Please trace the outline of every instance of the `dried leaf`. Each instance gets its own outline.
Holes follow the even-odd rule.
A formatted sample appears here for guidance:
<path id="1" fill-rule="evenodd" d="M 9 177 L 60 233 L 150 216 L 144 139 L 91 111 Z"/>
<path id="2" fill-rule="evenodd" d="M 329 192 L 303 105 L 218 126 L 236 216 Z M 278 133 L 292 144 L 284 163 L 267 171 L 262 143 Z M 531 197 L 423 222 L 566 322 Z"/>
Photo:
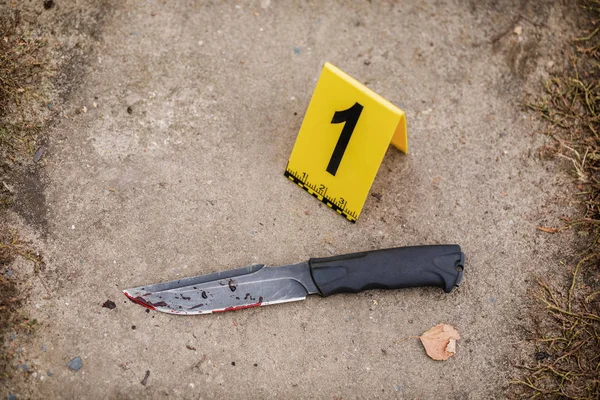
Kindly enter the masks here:
<path id="1" fill-rule="evenodd" d="M 424 333 L 419 337 L 429 357 L 435 360 L 446 360 L 455 354 L 456 350 L 456 340 L 460 339 L 460 336 L 457 330 L 453 327 L 444 323 L 440 323 Z"/>
<path id="2" fill-rule="evenodd" d="M 539 226 L 538 225 L 537 229 L 544 232 L 549 233 L 554 233 L 559 232 L 560 229 L 558 228 L 550 228 Z"/>
<path id="3" fill-rule="evenodd" d="M 454 339 L 450 339 L 448 344 L 446 347 L 445 351 L 449 353 L 455 353 L 456 351 L 456 340 Z"/>

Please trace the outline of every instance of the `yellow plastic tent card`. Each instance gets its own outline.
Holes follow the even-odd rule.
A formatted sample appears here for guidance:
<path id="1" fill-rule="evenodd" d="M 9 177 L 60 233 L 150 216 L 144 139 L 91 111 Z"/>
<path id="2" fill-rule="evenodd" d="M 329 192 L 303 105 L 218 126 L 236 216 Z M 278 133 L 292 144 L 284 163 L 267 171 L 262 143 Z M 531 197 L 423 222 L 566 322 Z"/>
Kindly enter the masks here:
<path id="1" fill-rule="evenodd" d="M 356 222 L 360 214 L 380 165 L 390 143 L 406 154 L 408 150 L 406 122 L 404 112 L 331 64 L 326 63 L 318 81 L 286 168 L 285 175 L 303 189 L 352 222 Z"/>

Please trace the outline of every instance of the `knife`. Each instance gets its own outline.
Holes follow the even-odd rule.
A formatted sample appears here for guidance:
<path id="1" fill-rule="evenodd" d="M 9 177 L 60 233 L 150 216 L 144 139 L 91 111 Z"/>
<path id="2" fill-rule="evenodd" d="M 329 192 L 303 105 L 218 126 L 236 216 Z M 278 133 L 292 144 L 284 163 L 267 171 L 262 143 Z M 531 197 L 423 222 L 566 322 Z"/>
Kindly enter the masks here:
<path id="1" fill-rule="evenodd" d="M 318 294 L 324 297 L 338 293 L 355 293 L 372 289 L 393 289 L 429 286 L 442 288 L 447 294 L 462 282 L 464 270 L 464 256 L 459 245 L 430 245 L 426 246 L 401 247 L 355 253 L 323 258 L 312 258 L 304 262 L 276 267 L 259 264 L 237 269 L 123 290 L 124 294 L 132 301 L 150 309 L 173 314 L 190 315 L 231 311 L 274 304 L 303 300 L 309 295 Z"/>

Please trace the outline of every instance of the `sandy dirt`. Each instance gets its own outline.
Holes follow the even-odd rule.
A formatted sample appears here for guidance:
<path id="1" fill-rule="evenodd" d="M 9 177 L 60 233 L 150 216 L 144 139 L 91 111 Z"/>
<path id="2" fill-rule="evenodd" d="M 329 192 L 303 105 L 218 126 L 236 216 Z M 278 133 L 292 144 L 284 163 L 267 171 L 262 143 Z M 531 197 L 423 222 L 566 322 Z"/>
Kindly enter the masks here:
<path id="1" fill-rule="evenodd" d="M 56 32 L 56 40 L 85 44 L 62 79 L 73 87 L 64 96 L 64 107 L 47 132 L 49 141 L 39 182 L 21 184 L 22 193 L 38 193 L 33 200 L 21 197 L 21 212 L 11 217 L 35 238 L 48 264 L 40 279 L 30 280 L 28 310 L 41 324 L 33 338 L 15 338 L 28 358 L 30 372 L 19 373 L 3 390 L 23 398 L 324 398 L 475 399 L 504 397 L 520 357 L 533 357 L 519 345 L 528 337 L 530 292 L 536 277 L 563 273 L 557 238 L 535 228 L 557 224 L 556 216 L 571 212 L 565 200 L 571 190 L 558 163 L 540 160 L 538 150 L 545 140 L 523 104 L 564 57 L 557 57 L 570 35 L 571 20 L 565 3 L 520 1 L 280 2 L 266 0 L 250 2 L 187 1 L 183 2 L 144 1 L 56 3 L 56 7 L 39 13 L 47 23 L 67 9 L 97 8 L 93 15 L 72 13 L 74 36 Z M 431 288 L 365 292 L 214 315 L 181 317 L 147 311 L 123 297 L 124 288 L 259 263 L 277 265 L 361 250 L 436 243 L 460 243 L 467 257 L 464 285 L 450 294 Z M 328 60 L 406 111 L 411 154 L 389 148 L 358 223 L 352 225 L 288 181 L 282 174 L 322 65 Z M 440 322 L 452 323 L 461 333 L 456 356 L 445 362 L 430 361 L 417 339 L 399 340 L 420 334 Z M 74 373 L 65 364 L 78 355 L 84 360 L 82 369 Z M 14 269 L 22 279 L 28 279 L 28 264 L 20 259 Z M 101 306 L 108 298 L 118 305 L 113 311 Z M 140 383 L 148 369 L 150 373 L 145 386 Z"/>

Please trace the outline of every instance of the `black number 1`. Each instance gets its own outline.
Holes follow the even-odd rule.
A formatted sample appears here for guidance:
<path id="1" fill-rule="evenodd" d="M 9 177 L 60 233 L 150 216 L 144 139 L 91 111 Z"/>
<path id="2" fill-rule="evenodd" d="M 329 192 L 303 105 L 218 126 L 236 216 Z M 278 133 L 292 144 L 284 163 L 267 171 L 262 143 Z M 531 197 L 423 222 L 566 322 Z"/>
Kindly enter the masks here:
<path id="1" fill-rule="evenodd" d="M 346 149 L 356 125 L 362 111 L 363 106 L 356 102 L 353 106 L 348 109 L 341 111 L 336 111 L 331 122 L 333 124 L 345 122 L 345 124 L 333 152 L 326 170 L 332 175 L 335 176 Z"/>

